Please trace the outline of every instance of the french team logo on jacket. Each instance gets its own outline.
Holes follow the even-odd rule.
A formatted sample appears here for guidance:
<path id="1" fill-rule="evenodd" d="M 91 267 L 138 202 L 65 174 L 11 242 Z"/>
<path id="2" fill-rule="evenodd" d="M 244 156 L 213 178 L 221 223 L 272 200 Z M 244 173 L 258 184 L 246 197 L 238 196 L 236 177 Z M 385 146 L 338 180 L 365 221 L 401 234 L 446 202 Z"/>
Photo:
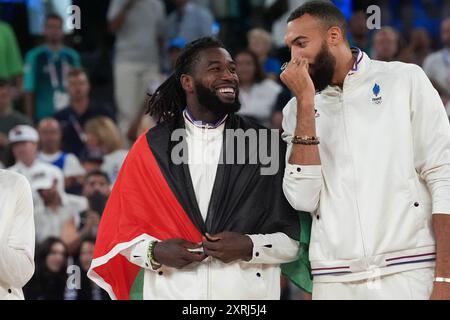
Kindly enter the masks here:
<path id="1" fill-rule="evenodd" d="M 372 89 L 373 95 L 372 99 L 372 103 L 376 104 L 378 105 L 382 103 L 382 98 L 380 94 L 381 90 L 380 86 L 376 83 L 375 83 L 373 88 Z"/>

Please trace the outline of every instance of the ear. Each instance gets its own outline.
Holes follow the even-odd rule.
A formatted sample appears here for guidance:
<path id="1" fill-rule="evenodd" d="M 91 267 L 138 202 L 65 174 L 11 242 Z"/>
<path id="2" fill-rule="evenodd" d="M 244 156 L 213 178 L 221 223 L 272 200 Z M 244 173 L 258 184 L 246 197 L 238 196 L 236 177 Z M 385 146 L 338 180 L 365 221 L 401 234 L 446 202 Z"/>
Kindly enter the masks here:
<path id="1" fill-rule="evenodd" d="M 187 74 L 182 74 L 180 78 L 181 85 L 184 91 L 188 93 L 193 93 L 195 85 L 194 86 L 194 81 L 193 77 Z"/>
<path id="2" fill-rule="evenodd" d="M 342 42 L 344 38 L 344 36 L 341 29 L 339 27 L 335 26 L 331 27 L 330 27 L 327 32 L 327 36 L 329 45 L 334 46 Z"/>

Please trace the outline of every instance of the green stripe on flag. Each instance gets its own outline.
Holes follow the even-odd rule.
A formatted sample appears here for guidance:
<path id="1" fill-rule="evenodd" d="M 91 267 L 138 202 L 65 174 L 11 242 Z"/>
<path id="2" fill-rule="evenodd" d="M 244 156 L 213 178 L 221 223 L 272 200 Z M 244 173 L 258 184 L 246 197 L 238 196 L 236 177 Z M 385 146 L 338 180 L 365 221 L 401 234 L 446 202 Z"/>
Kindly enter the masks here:
<path id="1" fill-rule="evenodd" d="M 306 292 L 311 293 L 312 291 L 312 281 L 311 268 L 309 258 L 309 246 L 311 231 L 312 219 L 310 214 L 305 212 L 299 212 L 300 228 L 300 239 L 298 259 L 290 263 L 280 265 L 283 274 L 287 276 L 294 284 Z"/>
<path id="2" fill-rule="evenodd" d="M 136 277 L 130 290 L 130 300 L 143 300 L 143 293 L 144 275 L 145 269 L 141 269 Z"/>

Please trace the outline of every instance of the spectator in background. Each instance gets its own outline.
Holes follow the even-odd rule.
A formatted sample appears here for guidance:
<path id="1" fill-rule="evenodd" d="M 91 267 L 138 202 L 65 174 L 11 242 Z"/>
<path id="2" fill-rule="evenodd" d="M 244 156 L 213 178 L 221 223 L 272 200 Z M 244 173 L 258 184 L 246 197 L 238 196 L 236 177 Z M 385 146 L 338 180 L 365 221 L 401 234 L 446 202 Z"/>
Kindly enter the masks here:
<path id="1" fill-rule="evenodd" d="M 14 81 L 14 85 L 21 90 L 22 85 L 23 63 L 21 53 L 16 39 L 15 34 L 11 27 L 6 23 L 0 20 L 0 78 Z"/>
<path id="2" fill-rule="evenodd" d="M 112 120 L 106 117 L 97 117 L 88 121 L 85 126 L 87 148 L 92 152 L 101 152 L 103 155 L 103 163 L 100 169 L 107 174 L 112 184 L 114 184 L 128 151 L 123 148 L 123 141 L 118 129 Z"/>
<path id="3" fill-rule="evenodd" d="M 31 119 L 38 121 L 46 117 L 53 116 L 53 114 L 68 105 L 68 96 L 66 92 L 66 85 L 67 75 L 71 67 L 80 67 L 80 58 L 78 53 L 74 50 L 64 46 L 63 20 L 58 16 L 50 13 L 46 18 L 44 34 L 45 40 L 45 44 L 37 47 L 28 52 L 26 56 L 26 62 L 24 80 L 25 99 L 26 105 L 25 107 L 26 113 Z"/>
<path id="4" fill-rule="evenodd" d="M 425 59 L 431 52 L 431 40 L 429 34 L 425 28 L 415 28 L 412 32 L 408 46 L 401 51 L 399 55 L 399 60 L 403 62 L 416 64 L 422 66 Z"/>
<path id="5" fill-rule="evenodd" d="M 85 135 L 83 127 L 88 120 L 98 116 L 106 116 L 115 119 L 110 107 L 96 101 L 93 101 L 90 97 L 90 82 L 87 74 L 83 69 L 77 68 L 73 68 L 67 75 L 67 87 L 70 102 L 67 107 L 55 114 L 55 118 L 59 121 L 63 132 L 62 141 L 62 149 L 66 152 L 75 154 L 79 158 L 85 148 Z"/>
<path id="6" fill-rule="evenodd" d="M 278 95 L 273 107 L 272 114 L 272 128 L 277 129 L 283 131 L 282 124 L 283 119 L 283 115 L 282 113 L 283 109 L 292 98 L 293 97 L 289 89 L 283 84 L 282 85 L 282 90 Z"/>
<path id="7" fill-rule="evenodd" d="M 171 39 L 168 44 L 168 51 L 167 49 L 168 54 L 167 58 L 168 58 L 164 72 L 166 76 L 170 76 L 174 69 L 176 61 L 182 50 L 186 45 L 186 41 L 184 38 L 180 37 L 176 37 L 176 38 Z M 159 85 L 153 88 L 151 88 L 151 92 L 153 93 Z"/>
<path id="8" fill-rule="evenodd" d="M 276 81 L 279 79 L 281 63 L 278 59 L 269 56 L 272 46 L 272 39 L 269 33 L 262 29 L 257 28 L 250 30 L 247 36 L 248 40 L 248 49 L 254 52 L 257 56 L 260 64 L 266 76 Z"/>
<path id="9" fill-rule="evenodd" d="M 159 49 L 163 42 L 165 21 L 165 9 L 163 3 L 158 0 L 112 0 L 108 10 L 108 18 L 110 29 L 116 36 L 114 64 L 114 86 L 115 98 L 118 110 L 118 124 L 122 134 L 125 138 L 132 122 L 139 113 L 144 100 L 147 89 L 147 85 L 153 81 L 160 81 L 160 75 L 159 68 L 160 64 Z"/>
<path id="10" fill-rule="evenodd" d="M 36 265 L 36 272 L 28 284 L 24 288 L 25 299 L 30 300 L 64 300 L 67 278 L 67 262 L 68 256 L 65 244 L 58 238 L 51 237 L 45 240 L 37 250 Z"/>
<path id="11" fill-rule="evenodd" d="M 399 36 L 398 32 L 394 29 L 388 26 L 384 26 L 374 34 L 373 41 L 372 53 L 371 58 L 376 60 L 385 61 L 387 62 L 396 60 L 399 52 Z"/>
<path id="12" fill-rule="evenodd" d="M 68 246 L 70 254 L 77 252 L 83 239 L 91 237 L 96 237 L 98 227 L 100 219 L 111 191 L 111 187 L 109 177 L 103 172 L 99 170 L 95 170 L 88 173 L 86 176 L 83 187 L 83 195 L 88 201 L 88 207 L 85 211 L 81 212 L 79 221 L 76 221 L 75 216 L 68 220 L 67 220 L 63 227 L 62 239 Z"/>
<path id="13" fill-rule="evenodd" d="M 241 108 L 238 114 L 252 119 L 264 126 L 270 126 L 271 116 L 273 107 L 278 95 L 282 90 L 281 86 L 273 80 L 265 78 L 264 74 L 258 60 L 256 54 L 249 50 L 244 50 L 235 55 L 236 67 L 236 71 L 240 80 L 239 91 L 239 97 L 241 104 Z"/>
<path id="14" fill-rule="evenodd" d="M 7 135 L 11 129 L 18 125 L 22 124 L 31 125 L 31 120 L 22 114 L 14 110 L 12 106 L 11 87 L 8 81 L 0 78 L 0 162 L 4 164 L 7 163 L 7 146 L 9 143 Z"/>
<path id="15" fill-rule="evenodd" d="M 80 213 L 88 207 L 86 199 L 83 197 L 65 194 L 63 187 L 63 177 L 60 171 L 47 171 L 35 178 L 33 188 L 38 195 L 35 202 L 35 216 L 36 238 L 36 243 L 39 244 L 49 237 L 56 237 L 60 238 L 62 234 L 64 224 L 71 218 L 78 220 Z"/>
<path id="16" fill-rule="evenodd" d="M 199 5 L 189 0 L 173 0 L 176 8 L 168 17 L 166 31 L 166 41 L 169 41 L 177 37 L 181 37 L 188 43 L 196 39 L 206 36 L 212 35 L 214 18 L 209 9 Z"/>
<path id="17" fill-rule="evenodd" d="M 26 125 L 19 125 L 10 130 L 8 137 L 11 148 L 16 162 L 13 166 L 9 167 L 8 169 L 21 174 L 25 176 L 30 183 L 30 184 L 34 191 L 36 182 L 41 177 L 47 173 L 63 176 L 60 169 L 52 165 L 45 163 L 38 159 L 38 145 L 39 137 L 37 132 L 33 127 Z M 63 183 L 61 183 L 61 187 L 63 188 Z"/>
<path id="18" fill-rule="evenodd" d="M 83 167 L 87 173 L 92 172 L 90 171 L 100 170 L 103 163 L 103 153 L 98 150 L 94 150 L 96 151 L 92 152 L 88 149 L 86 149 L 83 153 L 80 158 L 80 161 Z"/>
<path id="19" fill-rule="evenodd" d="M 66 300 L 110 300 L 108 294 L 102 289 L 93 282 L 87 277 L 87 272 L 91 264 L 93 255 L 95 242 L 95 238 L 89 237 L 82 240 L 79 252 L 76 258 L 76 262 L 80 269 L 80 288 L 72 289 L 68 291 L 66 296 Z"/>
<path id="20" fill-rule="evenodd" d="M 301 5 L 308 1 L 306 0 L 264 0 L 264 6 L 267 13 L 266 15 L 268 20 L 272 21 L 272 36 L 276 48 L 285 47 L 284 37 L 286 32 L 286 22 L 289 15 L 292 11 Z"/>
<path id="21" fill-rule="evenodd" d="M 430 79 L 433 83 L 437 90 L 443 94 L 449 99 L 450 97 L 450 18 L 446 18 L 441 24 L 441 40 L 443 45 L 442 49 L 436 52 L 429 55 L 425 60 L 423 64 L 423 68 L 425 72 Z"/>
<path id="22" fill-rule="evenodd" d="M 53 118 L 44 118 L 39 124 L 38 129 L 40 141 L 40 148 L 39 159 L 55 166 L 62 170 L 64 177 L 64 186 L 66 191 L 77 194 L 80 193 L 81 185 L 85 171 L 77 157 L 71 153 L 64 152 L 60 150 L 62 134 L 58 121 Z"/>
<path id="23" fill-rule="evenodd" d="M 367 18 L 365 13 L 362 11 L 356 11 L 352 16 L 349 21 L 348 26 L 349 31 L 348 32 L 348 39 L 350 47 L 358 47 L 369 55 L 370 53 L 370 43 L 369 30 L 367 27 L 366 22 Z"/>

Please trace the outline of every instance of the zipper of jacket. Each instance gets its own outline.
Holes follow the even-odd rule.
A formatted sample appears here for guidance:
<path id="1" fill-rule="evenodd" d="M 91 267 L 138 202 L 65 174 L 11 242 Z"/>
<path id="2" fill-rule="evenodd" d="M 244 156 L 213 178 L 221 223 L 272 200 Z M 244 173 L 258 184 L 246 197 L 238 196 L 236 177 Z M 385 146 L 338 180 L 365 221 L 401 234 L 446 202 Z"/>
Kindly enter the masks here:
<path id="1" fill-rule="evenodd" d="M 209 176 L 209 169 L 207 155 L 208 157 L 209 145 L 209 138 L 208 131 L 209 127 L 207 124 L 203 132 L 205 139 L 204 141 L 202 138 L 203 144 L 204 142 L 205 149 L 201 150 L 203 151 L 202 158 L 202 165 L 205 170 L 205 178 L 208 182 Z M 207 258 L 207 272 L 206 279 L 207 277 L 206 292 L 206 300 L 211 300 L 210 293 L 211 295 L 211 278 L 210 274 L 211 270 L 211 257 Z M 206 139 L 206 144 L 205 142 Z"/>
<path id="2" fill-rule="evenodd" d="M 206 300 L 211 300 L 210 294 L 211 290 L 211 278 L 210 274 L 211 262 L 211 257 L 208 257 L 207 260 L 207 276 L 206 293 Z"/>
<path id="3" fill-rule="evenodd" d="M 360 233 L 364 258 L 364 262 L 367 269 L 369 266 L 367 260 L 367 253 L 364 238 L 361 218 L 358 199 L 357 196 L 357 189 L 356 182 L 357 182 L 355 170 L 355 165 L 353 157 L 351 154 L 350 145 L 348 137 L 346 118 L 346 112 L 344 102 L 344 90 L 342 89 L 339 99 L 341 106 L 343 114 L 344 122 L 344 130 L 346 138 L 347 144 L 349 148 L 351 162 L 351 166 L 353 177 L 353 186 L 355 198 L 355 202 Z M 345 87 L 345 81 L 343 85 Z"/>

